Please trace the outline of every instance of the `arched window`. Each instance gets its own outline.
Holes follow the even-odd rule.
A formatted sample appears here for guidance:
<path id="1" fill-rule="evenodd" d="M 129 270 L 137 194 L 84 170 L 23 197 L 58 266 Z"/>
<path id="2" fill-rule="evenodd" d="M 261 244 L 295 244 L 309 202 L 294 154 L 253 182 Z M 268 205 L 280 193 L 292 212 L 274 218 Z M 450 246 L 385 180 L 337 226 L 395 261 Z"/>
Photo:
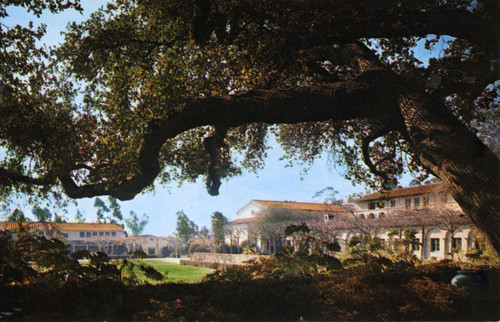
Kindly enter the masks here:
<path id="1" fill-rule="evenodd" d="M 361 214 L 360 217 L 361 219 L 365 219 L 366 218 L 364 214 Z"/>
<path id="2" fill-rule="evenodd" d="M 374 219 L 375 217 L 376 216 L 372 213 L 371 212 L 368 216 L 369 219 Z"/>
<path id="3" fill-rule="evenodd" d="M 383 213 L 379 213 L 378 218 L 380 219 L 385 217 L 385 213 L 381 212 Z"/>

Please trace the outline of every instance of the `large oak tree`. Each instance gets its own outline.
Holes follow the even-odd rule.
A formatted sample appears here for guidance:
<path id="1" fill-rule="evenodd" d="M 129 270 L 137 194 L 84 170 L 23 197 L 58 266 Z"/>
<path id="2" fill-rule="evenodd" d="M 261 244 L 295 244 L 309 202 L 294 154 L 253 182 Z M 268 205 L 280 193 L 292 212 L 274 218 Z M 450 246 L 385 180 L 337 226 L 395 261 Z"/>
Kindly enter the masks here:
<path id="1" fill-rule="evenodd" d="M 57 193 L 61 189 L 71 199 L 107 195 L 123 200 L 130 199 L 150 187 L 157 178 L 160 182 L 192 180 L 205 175 L 209 194 L 217 195 L 221 178 L 238 174 L 244 169 L 254 170 L 262 166 L 267 132 L 272 130 L 289 156 L 308 162 L 328 150 L 344 166 L 349 179 L 390 188 L 404 169 L 423 171 L 441 179 L 464 211 L 485 234 L 496 251 L 500 254 L 499 158 L 484 142 L 497 140 L 498 122 L 498 85 L 500 62 L 499 1 L 382 0 L 376 3 L 360 0 L 239 0 L 229 1 L 119 0 L 93 15 L 87 22 L 70 25 L 64 45 L 52 50 L 38 48 L 35 41 L 44 31 L 0 25 L 0 116 L 0 137 L 5 156 L 0 169 L 0 182 L 3 193 L 22 192 L 33 194 Z M 57 11 L 76 4 L 54 0 L 19 2 L 37 14 L 44 8 Z M 416 47 L 430 49 L 434 56 L 424 65 L 415 54 Z M 0 15 L 7 15 L 0 6 Z"/>

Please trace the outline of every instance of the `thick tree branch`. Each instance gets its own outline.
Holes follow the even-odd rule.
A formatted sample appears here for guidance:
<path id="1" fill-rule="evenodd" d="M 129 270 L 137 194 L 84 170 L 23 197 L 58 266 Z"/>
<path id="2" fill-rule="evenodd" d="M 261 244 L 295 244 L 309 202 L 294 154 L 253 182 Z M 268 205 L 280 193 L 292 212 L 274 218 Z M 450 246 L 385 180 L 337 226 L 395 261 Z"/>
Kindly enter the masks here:
<path id="1" fill-rule="evenodd" d="M 359 41 L 354 41 L 354 42 L 343 44 L 336 43 L 332 45 L 330 43 L 328 46 L 316 47 L 310 49 L 299 51 L 299 55 L 303 56 L 303 60 L 308 66 L 313 67 L 315 71 L 319 72 L 318 67 L 314 66 L 317 62 L 321 62 L 327 60 L 339 65 L 349 66 L 358 75 L 371 71 L 383 71 L 387 69 L 381 62 L 377 56 L 372 51 Z"/>
<path id="2" fill-rule="evenodd" d="M 55 180 L 49 177 L 34 178 L 30 176 L 25 175 L 16 173 L 0 167 L 0 185 L 5 185 L 9 186 L 18 183 L 34 185 L 42 186 L 54 184 Z"/>
<path id="3" fill-rule="evenodd" d="M 375 140 L 387 134 L 394 129 L 389 126 L 384 126 L 379 128 L 369 135 L 363 139 L 361 148 L 362 150 L 363 161 L 368 167 L 372 173 L 378 176 L 382 179 L 382 183 L 384 187 L 389 187 L 389 178 L 388 174 L 378 169 L 376 164 L 373 164 L 370 155 L 369 148 L 369 144 Z"/>
<path id="4" fill-rule="evenodd" d="M 473 12 L 467 8 L 457 8 L 456 4 L 440 3 L 433 1 L 411 1 L 389 0 L 379 1 L 370 5 L 367 1 L 345 0 L 328 0 L 317 2 L 315 7 L 308 2 L 299 3 L 291 0 L 288 5 L 297 11 L 312 10 L 316 8 L 321 11 L 309 24 L 312 28 L 296 28 L 294 43 L 303 49 L 330 44 L 335 42 L 348 43 L 363 38 L 390 38 L 413 37 L 425 37 L 429 35 L 445 35 L 468 40 L 491 52 L 496 52 L 500 44 L 500 30 L 497 26 L 499 11 L 498 6 L 493 6 L 487 10 L 487 14 Z M 205 39 L 211 34 L 215 27 L 207 24 L 214 12 L 210 13 L 209 1 L 199 1 L 206 3 L 207 7 L 204 13 L 202 23 L 197 20 L 193 21 L 193 34 L 203 34 Z M 261 12 L 257 5 L 253 12 L 247 12 L 247 24 L 255 17 L 263 17 L 259 23 L 265 26 L 268 22 L 266 12 Z M 227 25 L 233 16 L 240 16 L 241 7 L 234 6 L 234 12 L 227 12 Z M 275 11 L 287 6 L 288 1 L 277 1 Z M 240 19 L 240 27 L 245 24 L 245 19 Z M 273 6 L 267 5 L 263 11 Z M 299 18 L 291 16 L 292 21 Z"/>
<path id="5" fill-rule="evenodd" d="M 188 130 L 202 126 L 216 124 L 221 127 L 234 127 L 255 122 L 274 123 L 295 123 L 311 121 L 342 120 L 365 118 L 377 120 L 383 123 L 398 117 L 398 113 L 392 84 L 397 81 L 392 73 L 377 71 L 363 74 L 356 79 L 332 84 L 304 87 L 295 87 L 279 90 L 255 90 L 240 94 L 216 98 L 201 99 L 185 103 L 179 110 L 162 119 L 153 120 L 149 125 L 138 152 L 138 172 L 131 178 L 115 185 L 102 183 L 78 186 L 69 175 L 59 176 L 67 195 L 73 198 L 91 197 L 108 194 L 122 200 L 131 199 L 154 181 L 160 171 L 158 156 L 164 142 Z"/>
<path id="6" fill-rule="evenodd" d="M 422 165 L 428 169 L 442 180 L 454 198 L 476 226 L 483 232 L 488 232 L 486 237 L 496 251 L 500 255 L 500 189 L 500 162 L 496 155 L 478 139 L 476 135 L 457 119 L 452 114 L 440 100 L 432 100 L 427 96 L 415 91 L 416 85 L 401 83 L 399 103 L 401 112 L 404 119 L 408 138 Z"/>

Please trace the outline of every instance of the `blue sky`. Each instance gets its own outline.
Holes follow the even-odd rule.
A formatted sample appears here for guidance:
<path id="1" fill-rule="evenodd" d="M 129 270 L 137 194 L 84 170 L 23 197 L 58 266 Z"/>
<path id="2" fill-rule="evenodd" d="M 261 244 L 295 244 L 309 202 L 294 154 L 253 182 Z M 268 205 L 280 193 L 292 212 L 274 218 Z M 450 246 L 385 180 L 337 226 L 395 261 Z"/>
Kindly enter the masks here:
<path id="1" fill-rule="evenodd" d="M 224 181 L 220 189 L 220 195 L 215 197 L 209 196 L 201 179 L 198 183 L 186 184 L 180 187 L 173 185 L 167 188 L 158 187 L 155 192 L 137 196 L 134 200 L 120 203 L 123 213 L 126 217 L 131 209 L 140 215 L 146 213 L 150 219 L 143 233 L 165 236 L 175 232 L 176 220 L 175 215 L 177 211 L 182 210 L 199 226 L 210 226 L 210 217 L 213 212 L 220 211 L 230 219 L 234 219 L 237 210 L 253 199 L 284 200 L 308 202 L 322 202 L 312 198 L 315 193 L 328 186 L 334 187 L 339 192 L 338 197 L 346 197 L 350 194 L 364 191 L 366 187 L 360 186 L 354 187 L 351 183 L 343 179 L 339 169 L 335 169 L 333 165 L 324 157 L 313 164 L 305 176 L 299 166 L 285 167 L 286 161 L 279 161 L 282 151 L 271 138 L 273 149 L 268 152 L 266 167 L 256 174 L 250 173 Z M 47 24 L 47 33 L 43 40 L 46 44 L 54 45 L 63 41 L 60 33 L 70 21 L 80 21 L 86 18 L 104 2 L 98 1 L 81 1 L 85 12 L 81 14 L 73 10 L 67 10 L 56 15 L 43 14 L 40 19 L 28 14 L 21 8 L 8 9 L 9 17 L 1 21 L 4 25 L 11 26 L 17 24 L 27 24 L 31 19 L 37 26 L 40 22 Z M 93 205 L 94 199 L 78 200 L 78 207 L 85 215 L 88 222 L 96 220 L 96 211 Z M 72 221 L 77 207 L 70 206 L 65 216 Z M 406 184 L 411 178 L 405 178 L 402 183 Z M 31 213 L 27 207 L 26 214 Z"/>

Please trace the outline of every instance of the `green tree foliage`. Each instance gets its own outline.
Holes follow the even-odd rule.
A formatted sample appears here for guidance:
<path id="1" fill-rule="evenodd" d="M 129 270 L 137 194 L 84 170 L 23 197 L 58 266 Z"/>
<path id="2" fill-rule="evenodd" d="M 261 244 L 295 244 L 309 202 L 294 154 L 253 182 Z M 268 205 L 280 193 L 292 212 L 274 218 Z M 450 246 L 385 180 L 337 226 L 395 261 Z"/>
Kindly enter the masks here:
<path id="1" fill-rule="evenodd" d="M 98 222 L 104 222 L 108 221 L 111 223 L 117 223 L 123 220 L 123 216 L 121 212 L 121 207 L 118 202 L 116 198 L 110 196 L 108 199 L 109 206 L 106 202 L 99 198 L 95 198 L 94 205 L 97 209 L 97 213 L 96 214 Z"/>
<path id="2" fill-rule="evenodd" d="M 326 241 L 315 235 L 314 231 L 304 224 L 298 225 L 290 225 L 285 230 L 285 236 L 291 240 L 292 245 L 284 247 L 276 255 L 279 264 L 278 266 L 281 271 L 282 276 L 313 276 L 322 272 L 326 272 L 343 268 L 340 260 L 335 257 L 335 253 L 341 250 L 340 245 L 335 241 Z"/>
<path id="3" fill-rule="evenodd" d="M 190 255 L 196 252 L 210 253 L 211 252 L 210 248 L 206 245 L 199 243 L 191 243 L 189 246 L 188 252 Z"/>
<path id="4" fill-rule="evenodd" d="M 129 216 L 130 217 L 125 220 L 125 224 L 130 230 L 134 236 L 139 235 L 142 233 L 145 227 L 149 221 L 149 217 L 145 214 L 144 213 L 140 219 L 137 214 L 133 211 L 130 211 Z"/>
<path id="5" fill-rule="evenodd" d="M 0 269 L 0 285 L 4 287 L 12 283 L 17 283 L 22 284 L 35 282 L 43 278 L 47 281 L 54 279 L 60 282 L 65 278 L 63 276 L 66 271 L 75 267 L 78 262 L 71 261 L 68 256 L 69 252 L 65 244 L 57 240 L 52 241 L 42 236 L 36 236 L 25 230 L 19 230 L 15 239 L 11 234 L 3 233 L 0 236 L 0 256 L 1 260 Z"/>
<path id="6" fill-rule="evenodd" d="M 500 204 L 499 159 L 481 140 L 491 143 L 498 126 L 489 131 L 488 125 L 498 114 L 500 10 L 496 2 L 487 0 L 411 1 L 383 0 L 375 6 L 368 1 L 319 0 L 315 1 L 272 0 L 260 1 L 227 1 L 122 0 L 111 3 L 83 23 L 70 25 L 63 45 L 49 52 L 35 42 L 44 34 L 44 27 L 0 26 L 0 118 L 0 142 L 6 152 L 0 165 L 0 181 L 3 195 L 17 192 L 39 197 L 60 196 L 60 190 L 73 199 L 109 195 L 126 201 L 150 187 L 157 178 L 161 183 L 191 181 L 203 176 L 209 193 L 217 195 L 222 179 L 263 167 L 268 132 L 273 132 L 290 160 L 307 164 L 327 153 L 348 179 L 375 187 L 392 188 L 406 169 L 424 178 L 428 173 L 440 178 L 464 211 L 500 254 Z M 57 12 L 78 4 L 55 0 L 14 2 L 38 14 L 45 10 Z M 433 56 L 425 65 L 414 52 L 425 50 Z M 7 16 L 6 5 L 0 6 L 0 17 Z"/>
<path id="7" fill-rule="evenodd" d="M 288 226 L 294 224 L 300 224 L 307 221 L 311 217 L 304 213 L 305 212 L 291 210 L 280 207 L 268 207 L 256 214 L 256 219 L 254 223 L 254 228 L 261 239 L 267 242 L 269 246 L 268 252 L 273 253 L 277 252 L 284 242 L 285 237 L 285 231 Z"/>
<path id="8" fill-rule="evenodd" d="M 400 230 L 394 230 L 388 233 L 388 237 L 395 238 L 393 242 L 395 253 L 393 260 L 400 260 L 411 263 L 418 261 L 418 259 L 413 250 L 414 247 L 419 246 L 423 247 L 423 244 L 418 241 L 416 237 L 416 231 L 413 229 L 405 227 L 402 232 L 402 236 Z"/>
<path id="9" fill-rule="evenodd" d="M 68 245 L 57 239 L 48 239 L 43 236 L 39 236 L 30 231 L 30 225 L 23 225 L 16 231 L 16 235 L 5 233 L 0 233 L 0 286 L 5 287 L 15 284 L 22 285 L 36 283 L 52 288 L 76 281 L 102 279 L 112 279 L 129 285 L 139 283 L 132 269 L 136 268 L 143 272 L 147 277 L 156 280 L 162 280 L 165 276 L 151 267 L 141 262 L 125 260 L 121 261 L 118 266 L 111 262 L 107 254 L 102 252 L 91 252 L 83 250 L 69 254 Z M 89 260 L 88 264 L 82 265 L 77 261 L 81 259 Z M 139 254 L 134 254 L 136 258 L 145 258 L 145 253 Z M 129 272 L 123 272 L 128 269 L 132 270 Z"/>
<path id="10" fill-rule="evenodd" d="M 54 223 L 65 223 L 67 221 L 65 217 L 63 215 L 59 215 L 55 213 L 54 216 Z"/>
<path id="11" fill-rule="evenodd" d="M 32 209 L 32 213 L 38 221 L 44 222 L 49 221 L 51 220 L 52 216 L 52 215 L 49 209 L 47 208 L 43 208 L 43 209 L 37 205 L 34 205 Z"/>
<path id="12" fill-rule="evenodd" d="M 111 214 L 114 219 L 119 221 L 123 220 L 123 216 L 120 210 L 121 206 L 118 203 L 116 198 L 110 196 L 109 198 L 108 196 L 109 206 L 110 210 L 111 208 Z"/>
<path id="13" fill-rule="evenodd" d="M 217 251 L 220 251 L 220 249 L 225 242 L 225 227 L 228 221 L 226 217 L 220 212 L 217 211 L 212 214 L 211 219 L 211 227 L 214 244 Z"/>
<path id="14" fill-rule="evenodd" d="M 128 259 L 124 259 L 120 261 L 117 267 L 121 281 L 126 285 L 135 285 L 139 284 L 138 275 L 137 277 L 136 270 L 141 271 L 147 278 L 156 281 L 160 281 L 165 279 L 167 274 L 163 274 L 155 269 L 155 268 L 144 263 L 143 263 L 142 259 L 147 257 L 146 253 L 136 250 L 129 255 L 136 260 Z"/>
<path id="15" fill-rule="evenodd" d="M 323 197 L 323 203 L 335 205 L 343 205 L 343 200 L 341 199 L 337 199 L 336 196 L 338 193 L 338 191 L 332 187 L 329 186 L 315 193 L 312 198 L 318 198 Z"/>
<path id="16" fill-rule="evenodd" d="M 97 219 L 97 222 L 104 222 L 106 221 L 105 216 L 105 214 L 110 212 L 110 210 L 104 201 L 103 201 L 99 198 L 95 198 L 94 205 L 97 209 L 96 215 Z"/>
<path id="17" fill-rule="evenodd" d="M 30 221 L 30 219 L 26 217 L 22 211 L 17 208 L 7 217 L 7 221 L 12 223 L 14 222 L 23 223 L 29 221 Z"/>
<path id="18" fill-rule="evenodd" d="M 188 241 L 198 233 L 198 228 L 196 224 L 188 218 L 186 214 L 181 210 L 176 213 L 177 219 L 177 224 L 176 226 L 177 236 L 186 243 Z"/>
<path id="19" fill-rule="evenodd" d="M 74 220 L 79 223 L 84 223 L 86 220 L 84 215 L 78 208 L 77 211 L 74 217 Z"/>
<path id="20" fill-rule="evenodd" d="M 202 226 L 199 230 L 198 232 L 198 236 L 202 238 L 206 238 L 205 239 L 209 237 L 209 231 L 207 227 L 206 226 Z"/>
<path id="21" fill-rule="evenodd" d="M 373 272 L 380 272 L 392 267 L 393 263 L 387 256 L 386 250 L 380 239 L 376 237 L 363 236 L 361 239 L 359 236 L 353 236 L 349 242 L 346 256 L 342 262 L 344 266 L 363 265 L 367 267 L 367 269 Z"/>

